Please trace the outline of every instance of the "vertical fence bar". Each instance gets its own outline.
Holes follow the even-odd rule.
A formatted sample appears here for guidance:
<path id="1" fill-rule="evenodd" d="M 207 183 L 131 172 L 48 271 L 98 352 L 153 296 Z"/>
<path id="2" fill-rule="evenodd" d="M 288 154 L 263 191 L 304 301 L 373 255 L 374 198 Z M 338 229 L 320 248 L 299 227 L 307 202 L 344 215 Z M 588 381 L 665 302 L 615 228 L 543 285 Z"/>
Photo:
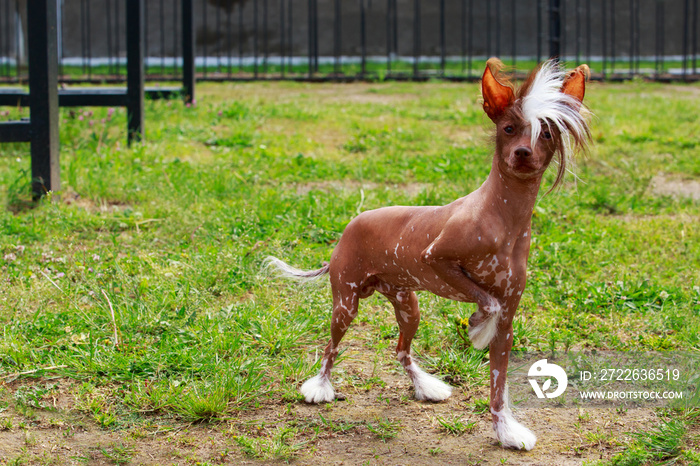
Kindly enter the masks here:
<path id="1" fill-rule="evenodd" d="M 420 20 L 420 0 L 414 0 L 414 48 L 413 52 L 414 56 L 413 69 L 413 74 L 414 78 L 418 78 L 420 51 L 421 33 L 420 29 L 421 25 Z"/>
<path id="2" fill-rule="evenodd" d="M 111 0 L 106 0 L 105 8 L 106 14 L 105 18 L 106 22 L 107 48 L 108 74 L 113 75 L 113 57 L 111 17 Z M 59 73 L 59 74 L 63 74 L 59 69 Z M 61 67 L 60 61 L 59 63 L 59 68 Z"/>
<path id="3" fill-rule="evenodd" d="M 501 56 L 501 16 L 502 18 L 501 9 L 501 0 L 495 0 L 496 10 L 495 18 L 496 32 L 495 37 L 496 35 L 496 56 L 499 57 Z"/>
<path id="4" fill-rule="evenodd" d="M 5 76 L 9 79 L 11 74 L 10 57 L 10 44 L 11 40 L 10 25 L 10 0 L 5 0 L 5 10 L 4 39 L 4 46 L 3 55 L 7 58 L 4 66 L 5 70 Z"/>
<path id="5" fill-rule="evenodd" d="M 259 44 L 259 40 L 258 33 L 259 35 L 258 24 L 258 0 L 253 0 L 253 69 L 254 79 L 258 79 L 258 64 Z"/>
<path id="6" fill-rule="evenodd" d="M 244 4 L 242 3 L 238 5 L 238 45 L 239 73 L 243 73 L 243 50 L 244 32 L 243 9 Z M 228 43 L 227 47 L 228 59 L 228 75 L 231 76 L 232 72 L 232 57 L 231 32 L 231 16 L 233 10 L 229 9 L 227 12 L 227 22 L 228 26 L 227 31 L 227 39 Z"/>
<path id="7" fill-rule="evenodd" d="M 81 70 L 83 75 L 86 75 L 86 36 L 85 13 L 85 0 L 80 0 L 80 27 L 81 49 Z"/>
<path id="8" fill-rule="evenodd" d="M 208 39 L 207 34 L 208 30 L 207 23 L 207 1 L 201 2 L 202 8 L 202 18 L 203 30 L 205 34 L 202 46 L 203 46 L 203 77 L 206 78 L 207 76 L 207 63 L 208 47 L 207 49 Z"/>
<path id="9" fill-rule="evenodd" d="M 607 60 L 607 4 L 606 0 L 602 0 L 602 5 L 601 12 L 602 20 L 601 22 L 602 32 L 601 36 L 602 40 L 602 76 L 604 80 L 606 76 Z"/>
<path id="10" fill-rule="evenodd" d="M 232 43 L 231 39 L 232 29 L 231 25 L 232 23 L 232 18 L 231 17 L 232 11 L 230 8 L 226 10 L 226 25 L 225 38 L 227 63 L 226 64 L 226 74 L 230 77 L 232 73 Z M 217 0 L 216 25 L 216 30 L 217 44 L 221 38 L 222 8 L 222 0 Z M 222 74 L 221 47 L 217 47 L 217 73 Z M 242 8 L 239 8 L 239 16 L 242 15 Z M 241 34 L 240 23 L 239 25 L 239 35 Z M 239 40 L 239 47 L 241 46 L 241 42 Z"/>
<path id="11" fill-rule="evenodd" d="M 90 3 L 88 0 L 86 3 L 86 21 L 87 43 L 87 61 L 88 79 L 90 80 L 92 77 L 92 49 L 91 24 Z"/>
<path id="12" fill-rule="evenodd" d="M 217 45 L 219 44 L 221 36 L 221 1 L 223 0 L 218 0 L 216 5 L 217 9 L 216 11 L 215 34 Z M 230 39 L 231 30 L 230 26 L 231 16 L 230 11 L 227 11 L 227 18 L 228 26 L 226 33 L 226 47 L 228 55 L 230 60 Z M 218 46 L 216 54 L 216 72 L 220 74 L 222 69 L 221 64 L 221 48 L 222 47 Z M 229 73 L 230 75 L 230 68 Z M 230 61 L 229 62 L 230 67 Z"/>
<path id="13" fill-rule="evenodd" d="M 160 0 L 159 5 L 159 9 L 160 41 L 160 52 L 161 56 L 160 63 L 160 70 L 161 76 L 165 76 L 165 19 L 164 4 L 164 0 Z M 148 15 L 145 20 L 148 21 Z M 148 47 L 148 44 L 145 45 Z M 148 28 L 145 29 L 148 30 Z"/>
<path id="14" fill-rule="evenodd" d="M 313 0 L 314 10 L 313 8 L 314 23 L 313 34 L 314 56 L 314 68 L 315 72 L 319 73 L 319 49 L 318 45 L 319 41 L 318 33 L 319 35 L 318 18 L 318 0 Z"/>
<path id="15" fill-rule="evenodd" d="M 145 45 L 144 46 L 144 58 L 148 56 L 149 52 L 149 35 L 148 18 L 150 18 L 149 7 L 149 2 L 145 0 L 144 7 L 144 28 L 143 32 Z M 148 74 L 149 72 L 149 64 L 146 60 L 145 65 L 145 73 Z M 128 40 L 128 30 L 127 32 L 127 42 Z M 128 54 L 128 47 L 127 52 Z"/>
<path id="16" fill-rule="evenodd" d="M 660 76 L 664 71 L 665 37 L 665 4 L 663 0 L 659 0 L 657 3 L 657 35 L 656 39 L 657 43 L 657 72 Z"/>
<path id="17" fill-rule="evenodd" d="M 7 59 L 6 60 L 3 67 L 4 71 L 3 75 L 9 79 L 10 73 L 10 65 L 9 67 L 10 59 L 9 47 L 10 41 L 9 11 L 9 0 L 6 0 L 4 4 L 5 10 L 3 31 L 4 31 L 3 37 L 3 41 L 4 47 L 2 53 Z"/>
<path id="18" fill-rule="evenodd" d="M 688 64 L 689 42 L 689 32 L 690 10 L 690 0 L 684 0 L 683 32 L 682 57 L 682 69 L 683 77 L 687 79 L 688 71 Z"/>
<path id="19" fill-rule="evenodd" d="M 516 32 L 517 31 L 516 27 L 517 23 L 516 18 L 516 0 L 511 0 L 511 43 L 512 65 L 515 72 L 517 59 L 516 40 L 517 39 Z"/>
<path id="20" fill-rule="evenodd" d="M 16 39 L 15 44 L 16 51 L 15 60 L 15 69 L 18 83 L 21 79 L 20 70 L 22 62 L 22 56 L 20 46 L 22 32 L 20 28 L 19 23 L 15 22 L 15 35 Z M 15 0 L 15 11 L 19 11 L 19 0 Z"/>
<path id="21" fill-rule="evenodd" d="M 697 73 L 697 61 L 698 49 L 697 51 L 698 43 L 698 10 L 699 4 L 698 0 L 694 0 L 693 17 L 692 22 L 693 22 L 692 45 L 692 64 L 693 74 L 696 75 Z"/>
<path id="22" fill-rule="evenodd" d="M 63 12 L 63 8 L 64 0 L 58 0 L 57 7 L 57 30 L 58 36 L 57 41 L 58 57 L 57 55 L 58 63 L 58 79 L 60 80 L 64 73 L 63 60 L 64 55 L 63 38 L 63 32 L 65 29 L 65 24 Z"/>
<path id="23" fill-rule="evenodd" d="M 263 73 L 266 74 L 268 73 L 268 60 L 269 56 L 268 43 L 268 33 L 267 35 L 268 27 L 268 0 L 263 0 L 263 56 Z"/>
<path id="24" fill-rule="evenodd" d="M 549 58 L 559 58 L 561 51 L 560 46 L 561 28 L 560 5 L 560 0 L 550 0 L 549 5 Z"/>
<path id="25" fill-rule="evenodd" d="M 285 57 L 286 46 L 285 39 L 286 41 L 285 22 L 285 11 L 284 0 L 279 0 L 280 18 L 279 20 L 280 24 L 280 74 L 281 78 L 285 78 L 285 65 L 284 61 Z"/>
<path id="26" fill-rule="evenodd" d="M 591 49 L 592 36 L 591 13 L 591 0 L 586 0 L 586 51 L 587 63 L 591 63 Z"/>
<path id="27" fill-rule="evenodd" d="M 577 66 L 581 61 L 581 43 L 582 39 L 581 26 L 581 11 L 580 0 L 576 0 L 575 7 L 575 21 L 576 25 L 575 32 L 575 59 Z"/>
<path id="28" fill-rule="evenodd" d="M 542 44 L 544 36 L 544 32 L 542 16 L 542 2 L 545 0 L 536 0 L 537 18 L 537 61 L 538 63 L 542 61 Z"/>
<path id="29" fill-rule="evenodd" d="M 366 44 L 366 19 L 365 0 L 360 0 L 360 25 L 361 47 L 361 70 L 360 75 L 363 79 L 366 75 L 366 51 L 367 53 Z"/>
<path id="30" fill-rule="evenodd" d="M 391 48 L 392 26 L 391 22 L 392 2 L 391 0 L 387 0 L 386 23 L 386 59 L 387 63 L 386 68 L 386 74 L 391 76 Z M 337 4 L 338 0 L 336 0 Z"/>
<path id="31" fill-rule="evenodd" d="M 121 52 L 121 46 L 119 30 L 120 31 L 119 25 L 120 23 L 120 1 L 116 0 L 115 5 L 114 14 L 115 12 L 116 38 L 115 44 L 116 46 L 116 58 L 117 56 L 116 65 L 116 73 L 121 76 L 121 64 L 119 59 Z"/>
<path id="32" fill-rule="evenodd" d="M 611 28 L 610 32 L 611 36 L 610 40 L 611 40 L 610 46 L 611 46 L 610 56 L 611 66 L 611 74 L 615 74 L 616 58 L 616 15 L 615 0 L 610 0 L 611 9 L 610 10 L 610 22 Z"/>
<path id="33" fill-rule="evenodd" d="M 182 0 L 182 14 L 181 18 L 182 22 L 182 40 L 183 62 L 183 91 L 186 103 L 193 103 L 195 99 L 195 49 L 193 0 Z"/>
<path id="34" fill-rule="evenodd" d="M 399 55 L 398 32 L 398 9 L 397 0 L 391 0 L 392 4 L 392 50 L 396 57 L 400 56 Z"/>
<path id="35" fill-rule="evenodd" d="M 637 0 L 637 5 L 635 18 L 636 28 L 635 42 L 636 44 L 636 60 L 635 69 L 637 74 L 641 73 L 640 72 L 640 64 L 642 52 L 640 42 L 641 32 L 641 1 Z"/>
<path id="36" fill-rule="evenodd" d="M 466 0 L 461 0 L 461 15 L 460 19 L 461 31 L 460 37 L 461 53 L 461 72 L 463 76 L 466 71 L 466 37 L 467 7 Z"/>
<path id="37" fill-rule="evenodd" d="M 180 36 L 178 36 L 178 26 L 181 26 L 181 24 L 178 20 L 178 13 L 179 9 L 177 3 L 178 2 L 173 2 L 173 27 L 172 25 L 173 33 L 173 66 L 172 77 L 177 80 L 177 76 L 178 60 L 175 58 L 180 56 L 180 50 L 179 50 L 182 39 L 182 31 L 180 31 Z M 184 67 L 183 69 L 180 71 L 184 71 Z"/>
<path id="38" fill-rule="evenodd" d="M 492 32 L 491 23 L 492 25 L 491 16 L 491 2 L 487 0 L 486 5 L 486 36 L 487 56 L 490 57 L 492 56 L 492 47 L 491 49 L 492 41 Z"/>
<path id="39" fill-rule="evenodd" d="M 144 26 L 144 0 L 126 0 L 127 42 L 127 113 L 128 143 L 142 140 L 144 135 Z"/>
<path id="40" fill-rule="evenodd" d="M 308 13 L 308 73 L 308 77 L 310 80 L 313 76 L 313 16 L 312 9 L 313 0 L 308 0 Z"/>
<path id="41" fill-rule="evenodd" d="M 630 31 L 630 42 L 629 71 L 629 76 L 631 79 L 634 75 L 634 56 L 635 34 L 635 24 L 634 20 L 635 16 L 634 12 L 635 4 L 634 0 L 630 0 L 629 10 L 630 14 L 630 25 L 629 23 Z"/>
<path id="42" fill-rule="evenodd" d="M 473 6 L 473 0 L 469 0 L 469 24 L 468 47 L 468 71 L 470 78 L 472 74 L 473 43 L 473 20 L 474 16 L 473 11 L 474 13 Z"/>
<path id="43" fill-rule="evenodd" d="M 292 0 L 288 0 L 288 9 L 287 7 L 288 15 L 288 36 L 289 52 L 288 69 L 290 73 L 293 73 L 293 57 L 294 53 L 293 34 L 293 17 Z"/>
<path id="44" fill-rule="evenodd" d="M 31 124 L 31 164 L 33 197 L 37 199 L 50 191 L 56 192 L 60 190 L 58 111 L 57 62 L 58 51 L 57 40 L 57 0 L 34 0 L 28 7 L 27 31 L 29 55 L 30 117 Z"/>
<path id="45" fill-rule="evenodd" d="M 566 18 L 567 8 L 566 10 L 567 0 L 560 0 L 560 55 L 562 61 L 566 60 L 567 32 L 567 22 Z"/>
<path id="46" fill-rule="evenodd" d="M 445 25 L 445 0 L 440 0 L 439 5 L 439 36 L 440 58 L 440 70 L 441 76 L 445 76 L 446 56 L 446 48 Z"/>

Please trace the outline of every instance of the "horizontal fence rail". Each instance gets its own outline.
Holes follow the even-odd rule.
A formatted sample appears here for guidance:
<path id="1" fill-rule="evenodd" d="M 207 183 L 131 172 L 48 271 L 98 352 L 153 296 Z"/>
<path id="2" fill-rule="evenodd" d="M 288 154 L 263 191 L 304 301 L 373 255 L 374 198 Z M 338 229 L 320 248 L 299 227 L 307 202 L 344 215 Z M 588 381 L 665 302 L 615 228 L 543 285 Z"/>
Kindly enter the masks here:
<path id="1" fill-rule="evenodd" d="M 487 57 L 496 56 L 520 71 L 527 71 L 554 52 L 572 65 L 587 62 L 598 79 L 626 79 L 638 76 L 661 80 L 698 80 L 698 0 L 446 0 L 201 0 L 193 4 L 196 79 L 213 80 L 292 79 L 344 80 L 349 79 L 477 79 Z M 121 82 L 126 80 L 126 24 L 124 0 L 58 0 L 59 80 L 63 82 Z M 180 81 L 183 75 L 182 7 L 180 1 L 145 0 L 145 71 L 147 80 Z M 27 82 L 26 0 L 0 0 L 0 82 L 15 83 Z"/>

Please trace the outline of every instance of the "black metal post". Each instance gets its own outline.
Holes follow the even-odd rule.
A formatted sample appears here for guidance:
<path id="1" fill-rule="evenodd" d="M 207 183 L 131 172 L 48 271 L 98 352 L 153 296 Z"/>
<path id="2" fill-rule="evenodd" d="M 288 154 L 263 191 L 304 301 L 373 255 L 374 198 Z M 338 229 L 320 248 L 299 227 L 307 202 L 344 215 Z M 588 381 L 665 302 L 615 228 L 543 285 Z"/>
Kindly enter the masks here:
<path id="1" fill-rule="evenodd" d="M 29 6 L 27 32 L 29 52 L 29 71 L 31 138 L 31 164 L 33 197 L 37 199 L 50 191 L 60 191 L 58 94 L 57 77 L 58 70 L 57 21 L 57 0 L 35 0 Z"/>
<path id="2" fill-rule="evenodd" d="M 182 36 L 183 58 L 183 92 L 186 103 L 191 103 L 195 101 L 195 59 L 194 54 L 195 46 L 194 29 L 193 0 L 182 0 Z"/>
<path id="3" fill-rule="evenodd" d="M 128 143 L 142 140 L 144 135 L 144 96 L 145 92 L 144 79 L 144 43 L 143 39 L 144 29 L 144 0 L 126 0 L 127 59 L 127 121 Z"/>

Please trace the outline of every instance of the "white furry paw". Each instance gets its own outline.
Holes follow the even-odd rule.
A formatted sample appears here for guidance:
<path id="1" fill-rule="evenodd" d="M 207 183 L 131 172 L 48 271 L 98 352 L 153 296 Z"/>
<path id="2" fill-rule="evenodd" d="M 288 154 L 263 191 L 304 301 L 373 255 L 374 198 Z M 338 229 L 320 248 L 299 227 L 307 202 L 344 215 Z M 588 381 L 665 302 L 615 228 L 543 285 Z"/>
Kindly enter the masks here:
<path id="1" fill-rule="evenodd" d="M 316 404 L 333 401 L 335 398 L 335 392 L 328 378 L 318 375 L 308 380 L 301 386 L 300 391 L 304 396 L 307 403 Z"/>
<path id="2" fill-rule="evenodd" d="M 533 432 L 523 425 L 516 421 L 508 411 L 494 412 L 497 419 L 493 426 L 496 436 L 503 448 L 509 448 L 528 451 L 534 448 L 537 439 Z"/>
<path id="3" fill-rule="evenodd" d="M 477 349 L 482 349 L 489 345 L 497 333 L 497 327 L 498 319 L 496 314 L 486 319 L 477 325 L 469 328 L 468 335 L 473 345 Z"/>
<path id="4" fill-rule="evenodd" d="M 415 398 L 419 400 L 431 401 L 436 402 L 445 400 L 452 394 L 452 387 L 433 376 L 424 372 L 414 364 L 411 369 L 414 375 L 413 380 L 415 392 Z"/>

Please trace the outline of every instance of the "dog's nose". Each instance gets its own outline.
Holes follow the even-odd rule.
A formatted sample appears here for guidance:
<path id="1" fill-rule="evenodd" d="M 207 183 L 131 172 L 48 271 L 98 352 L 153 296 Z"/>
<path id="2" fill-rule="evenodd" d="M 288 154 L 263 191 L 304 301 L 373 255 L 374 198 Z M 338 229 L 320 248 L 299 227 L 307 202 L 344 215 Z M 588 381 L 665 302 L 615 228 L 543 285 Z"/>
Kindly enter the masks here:
<path id="1" fill-rule="evenodd" d="M 516 148 L 514 152 L 516 156 L 522 158 L 526 158 L 532 155 L 532 151 L 530 148 L 526 147 L 522 147 Z"/>

